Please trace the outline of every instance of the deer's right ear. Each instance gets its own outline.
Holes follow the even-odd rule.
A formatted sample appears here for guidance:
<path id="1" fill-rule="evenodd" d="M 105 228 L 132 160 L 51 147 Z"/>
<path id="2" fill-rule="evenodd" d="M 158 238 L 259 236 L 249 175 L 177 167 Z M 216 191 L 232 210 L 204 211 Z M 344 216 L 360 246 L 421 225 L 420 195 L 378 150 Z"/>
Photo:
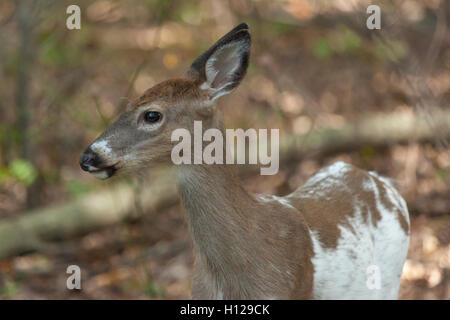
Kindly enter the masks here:
<path id="1" fill-rule="evenodd" d="M 223 95 L 229 93 L 238 86 L 245 74 L 248 66 L 251 41 L 247 23 L 242 23 L 233 29 L 219 40 L 193 62 L 188 72 L 188 76 L 194 79 L 199 85 L 200 89 L 207 90 L 211 100 L 214 100 Z"/>

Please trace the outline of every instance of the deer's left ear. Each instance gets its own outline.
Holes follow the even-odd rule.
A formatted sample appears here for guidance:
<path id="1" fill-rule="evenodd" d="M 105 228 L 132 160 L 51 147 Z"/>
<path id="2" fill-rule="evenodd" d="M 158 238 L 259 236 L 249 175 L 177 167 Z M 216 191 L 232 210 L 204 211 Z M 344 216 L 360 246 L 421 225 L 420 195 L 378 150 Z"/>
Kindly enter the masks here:
<path id="1" fill-rule="evenodd" d="M 251 41 L 247 23 L 242 23 L 236 27 L 224 36 L 215 44 L 195 60 L 188 71 L 188 75 L 192 78 L 196 80 L 202 90 L 207 90 L 211 100 L 215 100 L 221 96 L 229 93 L 238 86 L 240 82 L 245 75 L 249 61 L 250 45 Z"/>

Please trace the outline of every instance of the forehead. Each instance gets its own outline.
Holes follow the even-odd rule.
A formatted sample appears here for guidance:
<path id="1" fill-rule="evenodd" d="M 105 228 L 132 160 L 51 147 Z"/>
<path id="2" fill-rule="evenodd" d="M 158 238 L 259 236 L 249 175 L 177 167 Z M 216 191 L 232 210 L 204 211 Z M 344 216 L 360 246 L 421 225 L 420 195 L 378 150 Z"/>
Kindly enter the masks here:
<path id="1" fill-rule="evenodd" d="M 149 89 L 145 91 L 143 95 L 137 99 L 134 103 L 134 109 L 136 109 L 143 105 L 156 101 L 173 102 L 183 99 L 193 99 L 198 98 L 202 95 L 197 85 L 193 80 L 180 78 L 178 79 L 173 79 L 162 82 Z"/>

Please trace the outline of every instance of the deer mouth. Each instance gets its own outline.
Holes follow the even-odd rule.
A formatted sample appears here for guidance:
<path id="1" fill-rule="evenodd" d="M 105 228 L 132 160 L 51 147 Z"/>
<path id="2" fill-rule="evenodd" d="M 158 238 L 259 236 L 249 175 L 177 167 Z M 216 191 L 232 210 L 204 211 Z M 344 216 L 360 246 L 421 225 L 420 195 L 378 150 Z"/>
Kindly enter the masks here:
<path id="1" fill-rule="evenodd" d="M 95 177 L 102 180 L 107 179 L 114 175 L 115 174 L 117 170 L 116 165 L 111 165 L 113 166 L 110 166 L 93 170 L 90 170 L 89 173 L 90 173 Z"/>

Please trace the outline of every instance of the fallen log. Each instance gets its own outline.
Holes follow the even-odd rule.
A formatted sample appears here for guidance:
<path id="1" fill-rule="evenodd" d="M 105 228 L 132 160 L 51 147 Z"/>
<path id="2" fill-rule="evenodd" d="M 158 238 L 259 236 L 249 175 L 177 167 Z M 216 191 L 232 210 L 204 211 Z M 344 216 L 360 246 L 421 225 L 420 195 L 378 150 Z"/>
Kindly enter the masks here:
<path id="1" fill-rule="evenodd" d="M 431 142 L 439 144 L 446 144 L 448 147 L 450 136 L 450 111 L 439 111 L 433 114 L 419 115 L 406 111 L 387 114 L 378 114 L 370 115 L 359 121 L 352 123 L 344 124 L 340 129 L 328 129 L 311 131 L 310 133 L 303 136 L 289 136 L 282 140 L 280 151 L 280 159 L 282 163 L 291 160 L 299 160 L 306 156 L 317 157 L 355 150 L 361 147 L 367 146 L 376 147 L 383 147 L 401 143 L 416 142 Z"/>
<path id="2" fill-rule="evenodd" d="M 153 181 L 137 194 L 130 185 L 125 183 L 117 185 L 111 188 L 88 195 L 69 203 L 48 208 L 38 209 L 19 217 L 0 221 L 0 259 L 32 251 L 45 251 L 53 249 L 47 245 L 47 241 L 67 239 L 79 234 L 83 234 L 136 217 L 135 205 L 138 201 L 143 210 L 148 211 L 160 210 L 177 202 L 176 187 L 172 178 L 168 177 L 172 172 L 165 170 L 152 177 Z"/>
<path id="3" fill-rule="evenodd" d="M 120 184 L 108 189 L 88 195 L 69 203 L 36 210 L 22 215 L 18 217 L 0 221 L 0 259 L 32 251 L 48 251 L 50 240 L 59 240 L 68 239 L 76 235 L 83 234 L 109 226 L 136 217 L 135 203 L 139 203 L 142 212 L 150 212 L 163 209 L 178 202 L 178 198 L 172 170 L 162 169 L 152 173 L 151 182 L 142 186 L 137 194 L 129 184 Z M 446 143 L 450 137 L 450 111 L 438 113 L 428 120 L 410 113 L 397 113 L 386 115 L 374 115 L 361 120 L 356 123 L 347 124 L 338 129 L 321 130 L 313 131 L 303 136 L 289 136 L 282 139 L 280 145 L 280 162 L 297 161 L 307 157 L 319 157 L 333 153 L 346 151 L 363 146 L 372 146 L 377 147 L 412 141 L 429 141 L 434 142 L 438 137 Z M 255 173 L 260 170 L 258 166 L 245 166 L 244 173 Z"/>

